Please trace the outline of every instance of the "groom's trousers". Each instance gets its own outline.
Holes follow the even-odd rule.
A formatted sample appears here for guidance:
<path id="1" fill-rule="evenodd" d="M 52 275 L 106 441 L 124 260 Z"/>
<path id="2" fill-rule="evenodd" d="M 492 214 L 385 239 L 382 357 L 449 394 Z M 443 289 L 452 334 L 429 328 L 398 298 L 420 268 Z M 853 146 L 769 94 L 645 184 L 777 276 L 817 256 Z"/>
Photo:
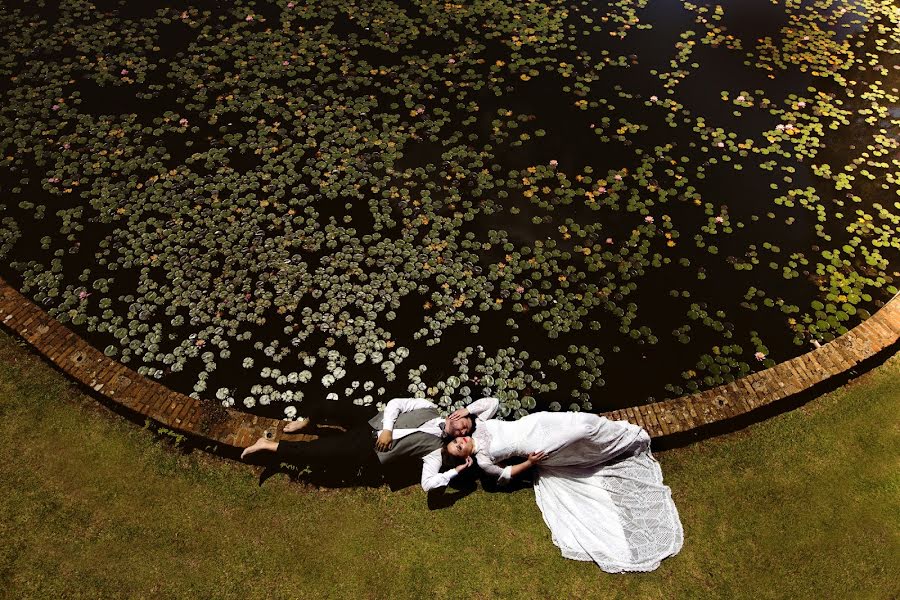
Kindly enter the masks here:
<path id="1" fill-rule="evenodd" d="M 380 463 L 374 449 L 375 439 L 375 431 L 367 424 L 361 424 L 345 432 L 331 435 L 324 435 L 312 441 L 280 441 L 276 453 L 276 459 L 283 462 L 314 467 L 324 467 L 329 473 L 362 481 L 377 480 L 381 477 Z"/>

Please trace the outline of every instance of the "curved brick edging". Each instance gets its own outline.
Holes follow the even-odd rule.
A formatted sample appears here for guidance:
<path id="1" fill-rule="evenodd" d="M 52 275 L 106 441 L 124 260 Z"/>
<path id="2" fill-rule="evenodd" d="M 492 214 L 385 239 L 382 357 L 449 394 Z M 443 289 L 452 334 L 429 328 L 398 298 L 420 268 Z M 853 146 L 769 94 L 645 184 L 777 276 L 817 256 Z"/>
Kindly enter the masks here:
<path id="1" fill-rule="evenodd" d="M 267 430 L 274 430 L 276 440 L 281 436 L 285 421 L 254 416 L 176 392 L 139 374 L 99 351 L 0 279 L 0 322 L 27 341 L 44 356 L 72 377 L 114 402 L 174 430 L 203 438 L 212 442 L 240 448 L 248 446 Z M 601 414 L 612 419 L 625 419 L 641 426 L 656 438 L 687 432 L 742 415 L 808 389 L 850 369 L 900 340 L 900 293 L 867 320 L 828 344 L 795 358 L 713 389 L 677 398 Z"/>
<path id="2" fill-rule="evenodd" d="M 212 442 L 238 447 L 245 447 L 262 435 L 266 429 L 274 430 L 279 437 L 286 421 L 258 417 L 228 409 L 209 401 L 202 401 L 174 391 L 137 373 L 119 362 L 105 355 L 22 295 L 0 277 L 0 322 L 28 342 L 45 357 L 73 378 L 118 404 L 174 430 L 204 438 Z"/>

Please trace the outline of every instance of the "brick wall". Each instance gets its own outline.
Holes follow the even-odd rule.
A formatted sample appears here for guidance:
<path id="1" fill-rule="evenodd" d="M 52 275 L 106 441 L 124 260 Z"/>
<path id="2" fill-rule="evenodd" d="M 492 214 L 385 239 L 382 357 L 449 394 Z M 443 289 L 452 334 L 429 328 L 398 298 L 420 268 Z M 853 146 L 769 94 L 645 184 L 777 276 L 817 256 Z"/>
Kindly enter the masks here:
<path id="1" fill-rule="evenodd" d="M 212 442 L 242 448 L 252 443 L 267 430 L 273 430 L 277 439 L 281 435 L 284 421 L 253 416 L 239 411 L 223 408 L 215 402 L 197 400 L 172 390 L 135 372 L 96 349 L 19 293 L 0 278 L 0 323 L 27 341 L 45 357 L 73 378 L 113 401 L 172 429 L 204 438 Z M 803 355 L 717 388 L 652 404 L 603 413 L 611 419 L 626 419 L 645 428 L 654 438 L 685 432 L 740 415 L 798 393 L 844 372 L 896 342 L 900 337 L 900 294 L 867 320 L 836 340 Z"/>

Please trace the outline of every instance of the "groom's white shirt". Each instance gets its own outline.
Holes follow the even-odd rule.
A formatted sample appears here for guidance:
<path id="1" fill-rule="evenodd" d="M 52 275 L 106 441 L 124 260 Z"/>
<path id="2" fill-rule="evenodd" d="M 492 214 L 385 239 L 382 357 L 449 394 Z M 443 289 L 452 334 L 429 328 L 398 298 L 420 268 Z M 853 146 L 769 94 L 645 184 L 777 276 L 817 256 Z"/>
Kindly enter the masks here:
<path id="1" fill-rule="evenodd" d="M 435 404 L 426 399 L 418 398 L 394 398 L 386 404 L 383 414 L 382 430 L 392 430 L 392 439 L 397 440 L 417 432 L 423 432 L 439 437 L 443 437 L 443 430 L 441 426 L 445 421 L 445 417 L 436 417 L 424 423 L 419 428 L 394 429 L 394 423 L 400 414 L 424 408 L 437 408 Z M 466 407 L 470 414 L 477 418 L 491 418 L 496 412 L 499 405 L 499 399 L 486 397 L 475 401 Z M 489 416 L 483 416 L 489 412 Z"/>
<path id="2" fill-rule="evenodd" d="M 422 487 L 426 491 L 446 486 L 458 473 L 456 469 L 450 469 L 442 473 L 440 470 L 443 462 L 442 457 L 442 449 L 437 449 L 423 457 L 423 464 L 421 480 Z M 469 412 L 476 420 L 481 421 L 493 418 L 499 408 L 499 399 L 488 397 L 477 400 L 466 407 Z M 438 421 L 438 428 L 444 418 L 431 420 Z"/>

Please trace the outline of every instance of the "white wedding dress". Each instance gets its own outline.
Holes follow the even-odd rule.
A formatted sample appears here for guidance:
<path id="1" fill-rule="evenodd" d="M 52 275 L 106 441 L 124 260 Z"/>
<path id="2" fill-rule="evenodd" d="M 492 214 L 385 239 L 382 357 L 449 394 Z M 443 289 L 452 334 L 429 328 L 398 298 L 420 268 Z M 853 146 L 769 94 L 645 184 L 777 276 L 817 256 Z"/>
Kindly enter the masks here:
<path id="1" fill-rule="evenodd" d="M 532 452 L 543 451 L 549 456 L 537 466 L 534 487 L 536 500 L 554 541 L 567 559 L 596 562 L 605 572 L 648 571 L 656 569 L 662 559 L 677 553 L 683 544 L 683 529 L 669 488 L 663 484 L 661 468 L 650 452 L 650 437 L 642 428 L 624 421 L 612 421 L 594 414 L 538 412 L 515 421 L 479 420 L 473 436 L 476 444 L 475 458 L 482 469 L 504 481 L 509 479 L 510 467 L 502 468 L 497 464 L 513 456 L 524 457 Z"/>

